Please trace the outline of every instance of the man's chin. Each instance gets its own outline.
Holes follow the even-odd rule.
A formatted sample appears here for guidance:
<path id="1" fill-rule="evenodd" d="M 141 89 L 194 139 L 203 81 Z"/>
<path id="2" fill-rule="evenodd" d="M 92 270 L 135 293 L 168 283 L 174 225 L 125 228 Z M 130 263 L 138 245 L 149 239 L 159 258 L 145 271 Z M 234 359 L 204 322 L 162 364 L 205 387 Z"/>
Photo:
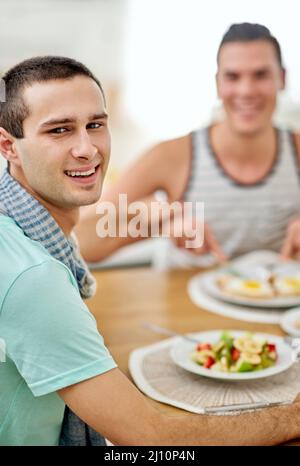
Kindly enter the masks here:
<path id="1" fill-rule="evenodd" d="M 102 183 L 100 184 L 99 182 L 98 186 L 88 186 L 83 188 L 85 189 L 80 189 L 73 192 L 70 198 L 70 200 L 72 200 L 76 206 L 85 206 L 93 204 L 99 201 L 102 191 Z"/>
<path id="2" fill-rule="evenodd" d="M 74 208 L 78 207 L 91 205 L 99 201 L 101 195 L 101 191 L 100 191 L 96 193 L 85 193 L 85 195 L 81 195 L 70 197 L 69 199 L 65 199 L 65 201 L 64 205 L 68 208 Z"/>
<path id="3" fill-rule="evenodd" d="M 253 136 L 260 133 L 261 132 L 266 128 L 266 125 L 261 123 L 262 122 L 242 122 L 238 121 L 240 122 L 234 122 L 232 123 L 232 127 L 235 132 L 241 136 L 250 137 L 248 136 Z"/>
<path id="4" fill-rule="evenodd" d="M 101 192 L 99 195 L 95 196 L 87 197 L 89 198 L 79 199 L 77 201 L 76 206 L 80 207 L 82 206 L 86 206 L 94 204 L 100 200 L 100 198 Z"/>
<path id="5" fill-rule="evenodd" d="M 85 201 L 85 202 L 80 204 L 79 206 L 81 207 L 95 204 L 96 203 L 100 200 L 100 194 L 98 197 L 91 199 L 93 200 Z"/>

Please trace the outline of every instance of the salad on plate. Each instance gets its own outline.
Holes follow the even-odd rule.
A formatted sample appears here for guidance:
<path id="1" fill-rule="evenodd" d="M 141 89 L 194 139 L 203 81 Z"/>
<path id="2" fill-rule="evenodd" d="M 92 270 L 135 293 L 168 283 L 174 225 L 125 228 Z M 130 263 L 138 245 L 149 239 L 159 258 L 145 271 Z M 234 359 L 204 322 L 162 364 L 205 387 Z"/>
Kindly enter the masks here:
<path id="1" fill-rule="evenodd" d="M 213 343 L 207 342 L 202 342 L 197 345 L 191 356 L 192 361 L 200 365 L 204 368 L 229 373 L 236 373 L 256 371 L 266 369 L 275 365 L 277 358 L 277 353 L 276 344 L 255 336 L 255 334 L 247 333 L 237 337 L 232 336 L 229 332 L 224 331 L 217 342 Z"/>

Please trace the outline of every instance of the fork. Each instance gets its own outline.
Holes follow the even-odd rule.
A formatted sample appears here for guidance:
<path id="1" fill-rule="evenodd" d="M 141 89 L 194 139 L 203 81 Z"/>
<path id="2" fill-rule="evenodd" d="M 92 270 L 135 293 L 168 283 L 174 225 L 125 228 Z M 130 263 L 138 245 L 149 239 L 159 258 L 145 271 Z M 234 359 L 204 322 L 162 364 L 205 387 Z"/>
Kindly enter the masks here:
<path id="1" fill-rule="evenodd" d="M 188 336 L 189 335 L 179 333 L 169 329 L 152 324 L 151 323 L 143 322 L 141 325 L 144 327 L 157 333 L 164 334 L 172 336 L 178 336 L 184 339 L 194 343 L 198 344 L 201 342 L 195 338 Z"/>
<path id="2" fill-rule="evenodd" d="M 260 277 L 262 279 L 266 281 L 273 277 L 275 269 L 276 269 L 277 265 L 273 263 L 268 263 L 270 264 L 266 264 L 257 266 L 256 271 Z"/>
<path id="3" fill-rule="evenodd" d="M 246 279 L 253 278 L 253 274 L 258 276 L 261 280 L 267 281 L 272 277 L 277 266 L 277 265 L 273 263 L 268 263 L 270 264 L 258 265 L 253 268 L 253 273 L 248 274 L 247 272 L 239 270 L 232 266 L 228 266 L 224 268 L 225 271 L 230 273 L 230 274 L 242 279 Z"/>

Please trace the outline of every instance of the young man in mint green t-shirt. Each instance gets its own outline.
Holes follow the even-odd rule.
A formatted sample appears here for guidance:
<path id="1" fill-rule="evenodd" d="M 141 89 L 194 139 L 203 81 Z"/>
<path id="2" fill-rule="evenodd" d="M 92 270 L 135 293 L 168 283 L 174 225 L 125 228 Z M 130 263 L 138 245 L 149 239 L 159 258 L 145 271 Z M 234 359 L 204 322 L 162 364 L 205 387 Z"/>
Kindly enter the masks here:
<path id="1" fill-rule="evenodd" d="M 25 61 L 8 71 L 4 77 L 6 88 L 6 101 L 0 105 L 0 151 L 9 163 L 9 172 L 5 172 L 0 184 L 0 265 L 0 337 L 6 346 L 6 361 L 0 363 L 0 445 L 58 445 L 65 405 L 90 426 L 116 444 L 129 445 L 148 445 L 275 444 L 300 436 L 300 405 L 299 398 L 291 405 L 271 408 L 238 416 L 187 416 L 169 417 L 157 411 L 117 368 L 97 330 L 96 322 L 81 298 L 90 294 L 93 283 L 70 238 L 73 229 L 78 219 L 80 206 L 94 203 L 99 199 L 103 179 L 109 159 L 110 141 L 104 97 L 100 83 L 81 63 L 60 57 L 41 57 Z"/>

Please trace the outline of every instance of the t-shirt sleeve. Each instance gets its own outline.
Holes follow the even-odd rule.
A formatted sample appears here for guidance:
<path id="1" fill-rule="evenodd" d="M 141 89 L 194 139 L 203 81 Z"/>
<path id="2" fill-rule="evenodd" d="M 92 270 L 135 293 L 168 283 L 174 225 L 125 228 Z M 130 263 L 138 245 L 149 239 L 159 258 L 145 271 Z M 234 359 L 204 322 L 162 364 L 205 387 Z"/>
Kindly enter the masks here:
<path id="1" fill-rule="evenodd" d="M 116 367 L 115 363 L 104 344 L 103 339 L 97 329 L 96 321 L 81 298 L 71 273 L 66 267 L 53 259 L 32 267 L 21 273 L 11 286 L 5 298 L 1 313 L 1 337 L 5 340 L 7 356 L 13 360 L 18 370 L 35 396 L 43 395 L 98 375 Z"/>

